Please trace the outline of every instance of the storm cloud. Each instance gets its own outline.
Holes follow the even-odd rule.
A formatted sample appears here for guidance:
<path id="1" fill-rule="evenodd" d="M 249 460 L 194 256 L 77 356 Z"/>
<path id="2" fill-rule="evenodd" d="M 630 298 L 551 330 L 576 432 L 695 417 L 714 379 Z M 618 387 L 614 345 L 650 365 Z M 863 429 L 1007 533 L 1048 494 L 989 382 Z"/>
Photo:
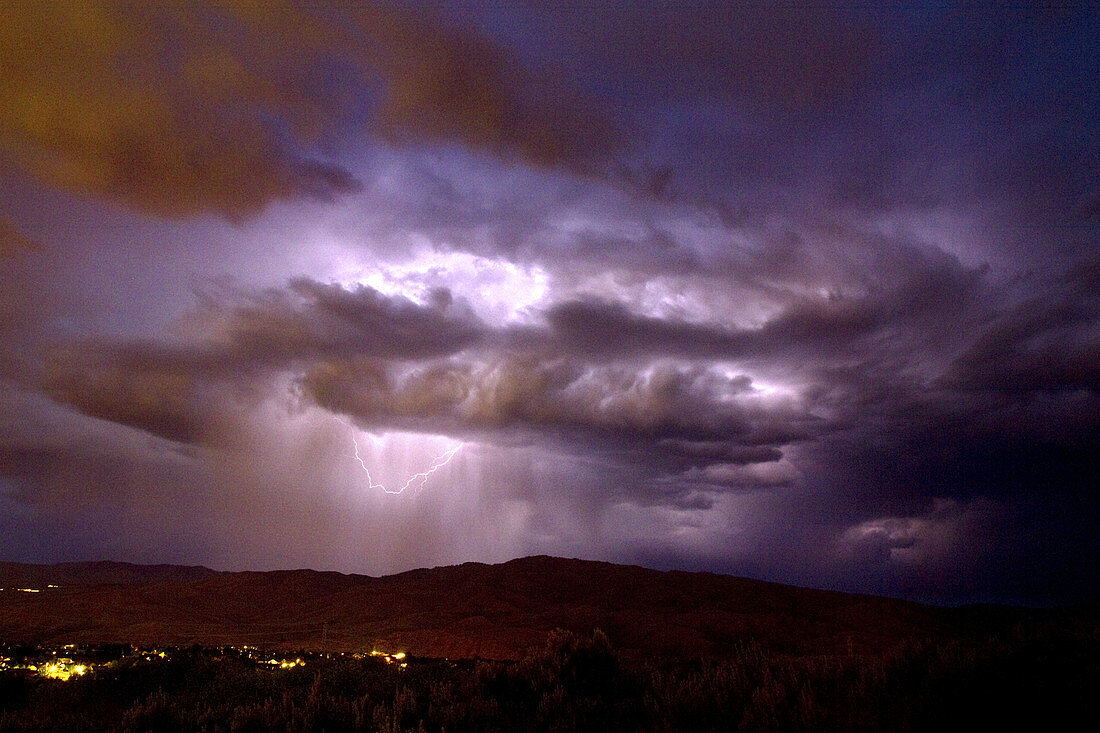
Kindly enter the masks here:
<path id="1" fill-rule="evenodd" d="M 11 3 L 0 15 L 0 501 L 0 554 L 18 560 L 114 559 L 195 562 L 228 568 L 313 567 L 372 573 L 541 552 L 731 573 L 932 601 L 1095 602 L 1100 438 L 1100 269 L 1098 261 L 1100 18 L 1091 6 L 986 8 L 668 5 L 552 8 L 528 4 L 282 3 L 269 8 L 229 1 L 142 6 L 125 3 Z M 444 456 L 448 462 L 403 494 L 387 493 Z"/>
<path id="2" fill-rule="evenodd" d="M 107 0 L 85 4 L 17 2 L 2 15 L 4 77 L 0 85 L 0 150 L 18 167 L 54 186 L 105 195 L 154 214 L 176 217 L 211 211 L 234 219 L 255 215 L 271 201 L 301 197 L 328 199 L 358 190 L 361 182 L 335 158 L 343 136 L 365 128 L 395 144 L 448 140 L 550 166 L 562 164 L 596 171 L 621 144 L 614 119 L 553 74 L 530 72 L 489 40 L 387 4 L 335 7 L 305 3 L 281 3 L 260 13 L 251 2 L 182 2 L 142 7 Z"/>

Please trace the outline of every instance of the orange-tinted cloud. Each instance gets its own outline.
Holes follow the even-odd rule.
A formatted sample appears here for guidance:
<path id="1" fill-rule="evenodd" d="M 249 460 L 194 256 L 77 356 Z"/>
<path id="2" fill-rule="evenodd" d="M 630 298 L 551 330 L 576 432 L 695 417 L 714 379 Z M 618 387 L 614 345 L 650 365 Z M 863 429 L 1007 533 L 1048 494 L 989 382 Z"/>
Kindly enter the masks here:
<path id="1" fill-rule="evenodd" d="M 11 220 L 4 216 L 0 216 L 0 258 L 11 256 L 24 251 L 41 249 L 41 245 L 20 231 Z"/>
<path id="2" fill-rule="evenodd" d="M 582 169 L 618 145 L 613 125 L 564 85 L 527 72 L 513 57 L 482 40 L 392 8 L 365 6 L 268 5 L 236 0 L 136 5 L 101 0 L 87 3 L 10 2 L 0 14 L 0 159 L 62 189 L 101 195 L 155 215 L 174 217 L 211 211 L 236 220 L 256 213 L 273 200 L 305 196 L 327 198 L 356 189 L 356 178 L 326 155 L 339 149 L 344 136 L 366 132 L 399 143 L 432 140 L 451 141 L 540 164 L 565 164 Z"/>

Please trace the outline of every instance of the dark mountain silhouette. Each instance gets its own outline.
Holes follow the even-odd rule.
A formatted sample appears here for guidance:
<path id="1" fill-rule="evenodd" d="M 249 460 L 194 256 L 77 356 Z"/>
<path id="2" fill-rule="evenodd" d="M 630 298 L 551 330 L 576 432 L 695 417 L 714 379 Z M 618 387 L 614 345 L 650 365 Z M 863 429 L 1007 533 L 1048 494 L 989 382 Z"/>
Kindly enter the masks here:
<path id="1" fill-rule="evenodd" d="M 306 570 L 261 572 L 219 572 L 200 567 L 146 566 L 117 563 L 77 563 L 54 565 L 0 564 L 0 640 L 45 644 L 118 642 L 145 645 L 252 645 L 262 647 L 338 651 L 401 650 L 428 657 L 520 658 L 557 627 L 586 634 L 600 627 L 624 656 L 687 658 L 729 655 L 751 641 L 777 653 L 856 653 L 876 651 L 911 640 L 938 640 L 974 633 L 988 634 L 1061 613 L 1058 623 L 1095 623 L 1095 613 L 994 607 L 943 608 L 868 596 L 806 589 L 710 573 L 667 572 L 614 564 L 538 556 L 492 565 L 473 563 L 373 577 Z M 39 593 L 21 592 L 13 588 L 39 588 Z"/>
<path id="2" fill-rule="evenodd" d="M 79 562 L 44 565 L 0 562 L 0 587 L 38 587 L 50 584 L 63 585 L 131 584 L 163 581 L 189 581 L 215 576 L 218 572 L 201 566 L 147 565 L 118 562 L 101 561 L 97 562 Z"/>

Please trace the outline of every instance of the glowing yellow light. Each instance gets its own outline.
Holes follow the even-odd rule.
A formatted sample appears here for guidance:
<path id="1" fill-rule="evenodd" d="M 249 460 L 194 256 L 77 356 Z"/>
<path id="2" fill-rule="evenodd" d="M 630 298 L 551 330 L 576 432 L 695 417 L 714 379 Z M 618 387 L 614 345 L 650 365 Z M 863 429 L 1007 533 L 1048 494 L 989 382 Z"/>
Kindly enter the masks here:
<path id="1" fill-rule="evenodd" d="M 377 657 L 382 657 L 386 663 L 392 663 L 397 660 L 403 660 L 406 656 L 406 652 L 398 652 L 388 653 L 375 649 L 370 652 L 370 656 Z"/>
<path id="2" fill-rule="evenodd" d="M 74 676 L 80 676 L 86 673 L 90 668 L 86 665 L 74 664 L 68 659 L 56 661 L 42 666 L 36 669 L 32 665 L 27 668 L 33 671 L 37 671 L 39 675 L 44 677 L 66 681 Z"/>
<path id="3" fill-rule="evenodd" d="M 273 658 L 269 660 L 261 663 L 282 669 L 289 669 L 298 666 L 303 666 L 305 665 L 304 661 L 299 658 L 292 660 L 278 660 Z"/>

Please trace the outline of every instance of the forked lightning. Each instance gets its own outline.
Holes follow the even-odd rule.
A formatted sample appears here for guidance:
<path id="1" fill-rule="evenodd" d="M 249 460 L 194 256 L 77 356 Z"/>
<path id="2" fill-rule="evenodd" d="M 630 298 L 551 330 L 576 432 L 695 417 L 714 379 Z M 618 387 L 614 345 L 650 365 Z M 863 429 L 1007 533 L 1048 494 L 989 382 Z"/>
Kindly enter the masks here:
<path id="1" fill-rule="evenodd" d="M 391 490 L 381 483 L 374 482 L 369 468 L 360 453 L 358 441 L 355 434 L 355 428 L 345 420 L 337 418 L 352 430 L 351 435 L 354 448 L 354 456 L 367 476 L 370 489 L 380 489 L 385 493 L 394 495 L 402 493 L 416 482 L 420 481 L 416 488 L 422 488 L 430 475 L 451 461 L 455 454 L 462 448 L 461 444 L 434 458 L 427 469 L 411 476 L 399 489 Z"/>

